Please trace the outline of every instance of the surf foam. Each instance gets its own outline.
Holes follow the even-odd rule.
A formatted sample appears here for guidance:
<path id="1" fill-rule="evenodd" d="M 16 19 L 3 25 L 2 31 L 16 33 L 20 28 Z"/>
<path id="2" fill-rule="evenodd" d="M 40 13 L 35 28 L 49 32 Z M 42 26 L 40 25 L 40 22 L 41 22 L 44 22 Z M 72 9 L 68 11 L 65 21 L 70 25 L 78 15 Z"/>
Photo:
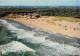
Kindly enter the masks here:
<path id="1" fill-rule="evenodd" d="M 3 45 L 0 46 L 0 52 L 3 54 L 5 54 L 9 52 L 23 52 L 30 51 L 34 52 L 36 51 L 32 49 L 21 43 L 17 41 L 13 41 L 13 42 Z"/>
<path id="2" fill-rule="evenodd" d="M 74 47 L 70 45 L 64 44 L 65 43 L 61 44 L 56 42 L 53 42 L 49 40 L 48 40 L 44 43 L 41 44 L 45 46 L 46 46 L 54 50 L 55 49 L 57 53 L 59 53 L 63 54 L 61 53 L 65 54 L 69 55 L 67 54 L 72 55 L 80 55 L 80 48 Z"/>

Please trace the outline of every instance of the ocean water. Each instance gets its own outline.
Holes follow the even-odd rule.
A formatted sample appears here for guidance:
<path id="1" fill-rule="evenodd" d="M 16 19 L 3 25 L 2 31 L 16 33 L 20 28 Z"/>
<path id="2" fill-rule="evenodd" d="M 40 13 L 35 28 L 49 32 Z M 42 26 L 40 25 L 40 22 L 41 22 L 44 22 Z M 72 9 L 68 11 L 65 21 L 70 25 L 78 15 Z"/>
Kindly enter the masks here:
<path id="1" fill-rule="evenodd" d="M 1 35 L 4 35 L 4 36 L 7 42 L 7 39 L 6 38 L 9 38 L 8 42 L 0 45 L 0 55 L 3 56 L 80 56 L 80 39 L 75 38 L 71 38 L 71 37 L 59 34 L 53 34 L 55 33 L 45 31 L 31 26 L 27 25 L 17 22 L 10 20 L 4 20 L 0 19 L 0 27 L 2 26 L 7 30 L 5 31 L 3 28 L 2 28 L 2 32 L 0 33 L 1 37 L 0 35 L 0 38 L 4 37 Z M 8 31 L 10 32 L 6 32 L 6 31 Z M 4 34 L 5 33 L 6 34 L 5 36 Z M 4 32 L 4 33 L 1 33 L 3 32 Z M 8 34 L 9 33 L 11 34 Z"/>

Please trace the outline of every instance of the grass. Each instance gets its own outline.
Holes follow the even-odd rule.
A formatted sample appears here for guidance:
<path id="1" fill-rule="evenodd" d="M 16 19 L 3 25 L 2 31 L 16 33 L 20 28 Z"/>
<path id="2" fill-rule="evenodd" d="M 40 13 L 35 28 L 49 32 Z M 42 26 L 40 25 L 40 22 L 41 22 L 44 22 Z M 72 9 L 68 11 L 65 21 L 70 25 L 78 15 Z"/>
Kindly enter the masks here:
<path id="1" fill-rule="evenodd" d="M 43 18 L 52 18 L 53 21 L 64 21 L 75 22 L 80 22 L 80 18 L 68 17 L 56 16 L 43 16 Z"/>
<path id="2" fill-rule="evenodd" d="M 75 18 L 71 17 L 56 17 L 52 20 L 57 21 L 64 21 L 75 22 L 80 22 L 80 19 Z"/>

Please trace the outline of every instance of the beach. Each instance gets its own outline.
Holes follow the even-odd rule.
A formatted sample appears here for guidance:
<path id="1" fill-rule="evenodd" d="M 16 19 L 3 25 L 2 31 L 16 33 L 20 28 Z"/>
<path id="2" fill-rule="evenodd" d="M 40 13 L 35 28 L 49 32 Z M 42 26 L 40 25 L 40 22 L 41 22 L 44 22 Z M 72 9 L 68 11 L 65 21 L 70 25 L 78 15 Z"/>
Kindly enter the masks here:
<path id="1" fill-rule="evenodd" d="M 21 18 L 7 18 L 14 21 L 20 22 L 24 24 L 28 24 L 28 25 L 36 27 L 47 31 L 52 32 L 56 34 L 61 34 L 66 35 L 71 37 L 80 38 L 80 24 L 79 26 L 80 22 L 73 22 L 62 20 L 60 21 L 56 20 L 58 21 L 52 20 L 57 17 L 52 16 L 54 17 L 42 17 L 37 19 L 33 19 Z M 67 16 L 67 18 L 68 18 L 68 17 Z M 69 18 L 70 18 L 70 17 L 69 16 Z"/>
<path id="2" fill-rule="evenodd" d="M 51 56 L 55 56 L 53 55 L 58 56 L 66 56 L 70 55 L 75 56 L 75 55 L 80 56 L 80 47 L 79 49 L 80 43 L 80 39 L 74 38 L 70 38 L 72 37 L 62 35 L 54 34 L 54 33 L 43 30 L 36 27 L 31 26 L 28 24 L 23 24 L 23 23 L 11 20 L 8 20 L 0 19 L 0 23 L 3 27 L 7 27 L 4 29 L 5 28 L 1 28 L 2 31 L 0 31 L 1 35 L 0 36 L 4 38 L 5 40 L 6 41 L 10 40 L 8 39 L 11 38 L 11 41 L 6 44 L 5 43 L 2 45 L 0 45 L 0 52 L 2 53 L 1 56 L 7 55 L 8 56 L 14 55 L 17 56 L 15 55 L 22 56 L 24 52 L 24 54 L 27 54 L 24 56 L 30 56 L 28 55 L 33 56 L 33 55 L 38 56 L 48 56 L 46 55 Z M 7 29 L 9 32 L 8 33 L 4 30 Z M 5 39 L 6 36 L 7 39 Z"/>

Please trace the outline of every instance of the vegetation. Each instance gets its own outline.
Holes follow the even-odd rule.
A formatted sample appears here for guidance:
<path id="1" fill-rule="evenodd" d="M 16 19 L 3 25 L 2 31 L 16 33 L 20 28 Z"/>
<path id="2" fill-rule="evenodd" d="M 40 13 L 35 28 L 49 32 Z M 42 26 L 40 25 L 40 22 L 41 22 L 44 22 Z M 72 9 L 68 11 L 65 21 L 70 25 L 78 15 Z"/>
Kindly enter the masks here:
<path id="1" fill-rule="evenodd" d="M 8 7 L 4 8 L 0 8 L 0 16 L 4 16 L 11 13 L 15 14 L 22 13 L 37 13 L 43 16 L 69 16 L 73 17 L 80 18 L 80 8 L 76 7 L 57 7 L 47 8 L 49 7 L 41 8 L 43 7 L 39 8 L 41 7 L 36 8 L 32 7 L 22 7 L 24 8 L 20 7 L 22 8 L 18 7 L 13 7 L 9 8 Z"/>
<path id="2" fill-rule="evenodd" d="M 80 22 L 80 19 L 78 19 L 70 17 L 58 17 L 60 16 L 56 17 L 53 19 L 51 20 L 56 21 L 62 21 L 65 20 L 63 21 L 75 22 Z"/>

